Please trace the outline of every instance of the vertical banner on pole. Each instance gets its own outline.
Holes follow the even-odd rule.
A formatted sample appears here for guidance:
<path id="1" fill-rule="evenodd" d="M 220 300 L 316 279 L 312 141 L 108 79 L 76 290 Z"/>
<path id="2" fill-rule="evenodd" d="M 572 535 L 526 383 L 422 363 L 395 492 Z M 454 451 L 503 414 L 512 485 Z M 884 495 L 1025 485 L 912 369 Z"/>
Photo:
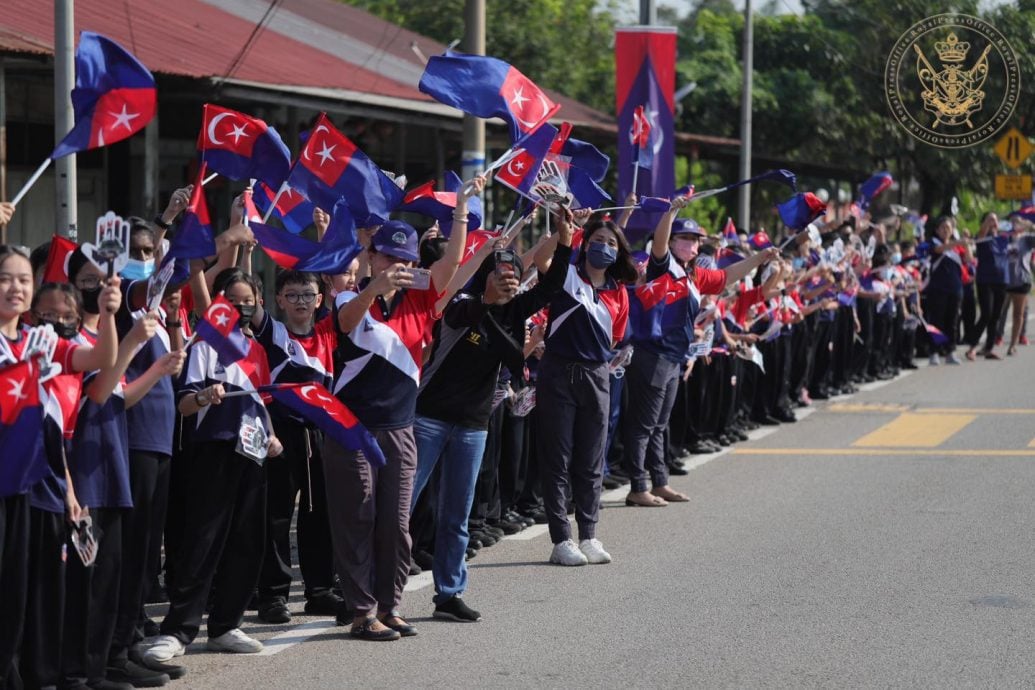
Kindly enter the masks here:
<path id="1" fill-rule="evenodd" d="M 634 190 L 640 196 L 670 196 L 675 188 L 674 169 L 674 97 L 676 46 L 676 27 L 636 26 L 617 29 L 615 45 L 616 75 L 616 107 L 618 123 L 618 178 L 619 200 Z M 653 230 L 660 214 L 636 211 L 628 223 L 627 231 L 631 238 L 638 238 Z M 650 129 L 646 151 L 637 145 L 639 128 L 634 116 L 640 107 Z M 636 189 L 631 190 L 635 180 Z"/>

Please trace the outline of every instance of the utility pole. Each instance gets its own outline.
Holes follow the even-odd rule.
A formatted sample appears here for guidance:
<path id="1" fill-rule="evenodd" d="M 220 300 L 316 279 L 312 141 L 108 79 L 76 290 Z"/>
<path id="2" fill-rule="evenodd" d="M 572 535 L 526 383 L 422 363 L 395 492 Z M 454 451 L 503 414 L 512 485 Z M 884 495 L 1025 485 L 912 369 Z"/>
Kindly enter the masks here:
<path id="1" fill-rule="evenodd" d="M 640 25 L 653 25 L 657 23 L 657 14 L 654 0 L 640 0 Z"/>
<path id="2" fill-rule="evenodd" d="M 480 118 L 465 114 L 463 121 L 462 176 L 466 181 L 485 170 L 485 122 Z M 473 55 L 485 55 L 485 0 L 466 0 L 465 11 L 465 33 L 464 48 L 467 53 Z"/>
<path id="3" fill-rule="evenodd" d="M 753 37 L 752 0 L 745 0 L 745 20 L 743 42 L 743 81 L 741 103 L 740 136 L 741 146 L 739 164 L 739 179 L 747 179 L 751 177 L 752 140 L 752 92 L 753 70 Z M 750 232 L 750 184 L 739 187 L 737 214 L 739 226 Z"/>
<path id="4" fill-rule="evenodd" d="M 74 115 L 70 96 L 74 83 L 74 0 L 55 0 L 55 14 L 54 18 L 55 36 L 54 92 L 55 96 L 55 145 L 62 140 L 74 125 Z M 72 154 L 55 160 L 56 188 L 56 229 L 77 242 L 77 196 L 76 155 Z"/>

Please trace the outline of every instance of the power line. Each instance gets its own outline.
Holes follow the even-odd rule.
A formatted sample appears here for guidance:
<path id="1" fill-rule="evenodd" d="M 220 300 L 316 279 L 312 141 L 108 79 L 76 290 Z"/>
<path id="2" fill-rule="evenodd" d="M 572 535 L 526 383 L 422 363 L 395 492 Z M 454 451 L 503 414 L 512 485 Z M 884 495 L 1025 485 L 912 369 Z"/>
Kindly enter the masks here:
<path id="1" fill-rule="evenodd" d="M 263 15 L 255 26 L 247 39 L 231 62 L 225 74 L 221 77 L 216 86 L 219 87 L 236 72 L 243 63 L 258 37 L 272 18 L 278 8 L 282 4 L 283 0 L 272 0 Z"/>

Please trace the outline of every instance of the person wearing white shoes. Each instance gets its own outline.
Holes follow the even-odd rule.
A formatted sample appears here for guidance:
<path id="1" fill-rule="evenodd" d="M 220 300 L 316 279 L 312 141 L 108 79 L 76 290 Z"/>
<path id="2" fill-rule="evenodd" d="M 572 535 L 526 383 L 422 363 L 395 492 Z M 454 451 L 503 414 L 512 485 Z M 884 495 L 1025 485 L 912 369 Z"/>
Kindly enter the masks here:
<path id="1" fill-rule="evenodd" d="M 625 284 L 634 282 L 638 275 L 623 232 L 611 221 L 594 221 L 586 227 L 577 264 L 568 266 L 563 288 L 550 302 L 545 354 L 540 365 L 537 386 L 537 452 L 542 464 L 542 493 L 551 539 L 555 545 L 549 561 L 567 566 L 610 562 L 610 557 L 595 538 L 601 490 L 605 440 L 610 401 L 609 365 L 615 345 L 625 335 L 629 306 Z M 556 241 L 545 243 L 535 258 L 541 272 L 548 271 Z M 573 499 L 580 540 L 579 548 L 572 540 L 566 507 L 569 496 Z"/>

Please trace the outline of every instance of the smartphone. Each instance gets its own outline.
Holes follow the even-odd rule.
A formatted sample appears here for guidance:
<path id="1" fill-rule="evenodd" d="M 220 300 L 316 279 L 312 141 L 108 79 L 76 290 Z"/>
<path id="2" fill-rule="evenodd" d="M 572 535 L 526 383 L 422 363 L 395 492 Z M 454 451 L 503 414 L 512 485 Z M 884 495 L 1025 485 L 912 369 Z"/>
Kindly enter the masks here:
<path id="1" fill-rule="evenodd" d="M 424 290 L 429 289 L 431 284 L 431 271 L 427 269 L 415 268 L 409 268 L 405 270 L 411 275 L 412 285 L 407 289 Z"/>
<path id="2" fill-rule="evenodd" d="M 501 265 L 507 265 L 513 268 L 516 266 L 517 262 L 515 253 L 510 250 L 505 249 L 501 250 L 496 250 L 494 254 L 495 273 L 499 274 Z"/>

